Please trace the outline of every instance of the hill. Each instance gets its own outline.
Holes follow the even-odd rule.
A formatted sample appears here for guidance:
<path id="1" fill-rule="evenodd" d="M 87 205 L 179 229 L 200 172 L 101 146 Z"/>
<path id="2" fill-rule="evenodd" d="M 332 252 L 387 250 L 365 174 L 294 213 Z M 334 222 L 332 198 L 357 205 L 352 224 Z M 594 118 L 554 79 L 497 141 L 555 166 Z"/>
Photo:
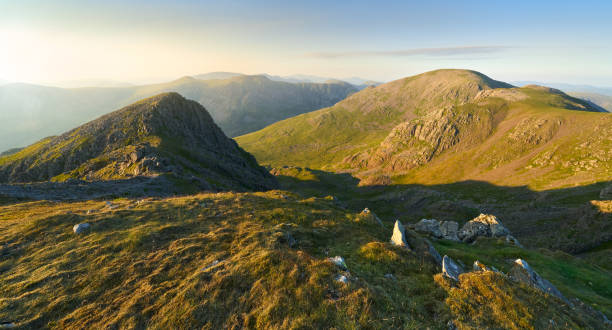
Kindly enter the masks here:
<path id="1" fill-rule="evenodd" d="M 188 100 L 176 93 L 164 93 L 140 101 L 92 121 L 58 136 L 46 138 L 17 152 L 0 158 L 0 182 L 13 183 L 52 181 L 62 182 L 72 179 L 91 181 L 123 180 L 139 177 L 157 178 L 167 180 L 174 185 L 190 187 L 197 190 L 257 190 L 275 187 L 275 180 L 263 168 L 259 167 L 253 157 L 245 152 L 222 132 L 205 109 L 197 102 Z"/>
<path id="2" fill-rule="evenodd" d="M 0 322 L 23 328 L 209 328 L 213 329 L 230 328 L 272 329 L 279 328 L 507 328 L 511 329 L 572 328 L 607 328 L 603 316 L 583 303 L 593 305 L 610 315 L 612 308 L 612 290 L 609 271 L 563 253 L 540 250 L 525 250 L 499 239 L 478 239 L 473 245 L 443 240 L 434 241 L 435 249 L 470 267 L 475 259 L 500 271 L 471 271 L 461 275 L 456 283 L 442 275 L 440 266 L 432 257 L 426 241 L 414 232 L 408 231 L 409 248 L 394 246 L 390 242 L 391 226 L 381 226 L 370 217 L 346 209 L 332 198 L 307 198 L 288 191 L 269 191 L 261 193 L 219 193 L 160 199 L 121 199 L 93 201 L 55 203 L 46 201 L 17 203 L 0 207 Z M 516 258 L 521 258 L 569 299 L 569 303 L 506 276 Z M 88 231 L 75 235 L 73 225 L 90 223 Z M 345 261 L 337 266 L 328 258 L 341 256 Z M 384 223 L 390 223 L 393 218 L 383 218 Z"/>
<path id="3" fill-rule="evenodd" d="M 595 93 L 585 92 L 569 92 L 569 94 L 575 97 L 587 100 L 594 103 L 612 113 L 612 95 L 607 95 Z"/>
<path id="4" fill-rule="evenodd" d="M 235 75 L 231 73 L 217 73 L 201 77 L 209 80 L 203 80 L 186 77 L 167 83 L 116 88 L 79 88 L 69 89 L 23 84 L 9 84 L 0 86 L 0 151 L 27 145 L 47 136 L 57 134 L 96 118 L 112 109 L 116 109 L 128 105 L 141 99 L 165 92 L 177 92 L 202 104 L 225 133 L 231 137 L 247 133 L 264 127 L 279 120 L 332 105 L 358 90 L 348 83 L 290 83 L 273 81 L 262 76 Z M 208 79 L 213 77 L 222 79 Z"/>
<path id="5" fill-rule="evenodd" d="M 290 165 L 335 171 L 349 171 L 362 180 L 363 184 L 398 183 L 438 184 L 472 180 L 479 180 L 501 185 L 528 185 L 532 187 L 546 188 L 606 181 L 612 177 L 612 157 L 610 143 L 612 139 L 612 116 L 595 107 L 589 102 L 572 97 L 558 90 L 537 86 L 518 88 L 489 78 L 477 72 L 464 70 L 438 70 L 368 88 L 331 107 L 278 122 L 261 130 L 236 138 L 239 144 L 254 155 L 262 163 L 274 166 Z"/>

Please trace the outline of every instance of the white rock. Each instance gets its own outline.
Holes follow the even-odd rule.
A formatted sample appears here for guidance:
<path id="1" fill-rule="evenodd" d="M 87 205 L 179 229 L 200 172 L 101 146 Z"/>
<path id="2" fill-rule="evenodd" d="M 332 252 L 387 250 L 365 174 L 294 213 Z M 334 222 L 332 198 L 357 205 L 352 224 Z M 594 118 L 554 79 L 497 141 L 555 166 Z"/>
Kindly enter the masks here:
<path id="1" fill-rule="evenodd" d="M 446 255 L 445 255 L 442 260 L 442 271 L 443 275 L 447 277 L 456 281 L 459 281 L 459 275 L 463 273 L 464 273 L 464 271 L 461 266 L 460 266 L 456 263 L 451 258 Z"/>
<path id="2" fill-rule="evenodd" d="M 83 233 L 84 232 L 90 229 L 90 224 L 88 223 L 82 223 L 73 226 L 73 232 L 77 234 Z"/>
<path id="3" fill-rule="evenodd" d="M 394 227 L 393 232 L 391 239 L 391 243 L 397 246 L 408 247 L 410 247 L 409 246 L 406 239 L 405 230 L 404 226 L 403 226 L 399 220 L 396 220 Z"/>
<path id="4" fill-rule="evenodd" d="M 343 257 L 339 256 L 336 256 L 332 258 L 328 258 L 329 262 L 330 261 L 339 267 L 343 269 L 348 269 L 348 268 Z"/>

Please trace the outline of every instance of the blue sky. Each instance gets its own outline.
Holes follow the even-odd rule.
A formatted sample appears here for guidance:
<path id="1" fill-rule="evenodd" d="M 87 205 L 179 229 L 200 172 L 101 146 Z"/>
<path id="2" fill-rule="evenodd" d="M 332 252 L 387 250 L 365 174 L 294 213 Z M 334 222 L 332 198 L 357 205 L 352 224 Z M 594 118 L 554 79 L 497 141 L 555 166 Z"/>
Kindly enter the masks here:
<path id="1" fill-rule="evenodd" d="M 285 75 L 301 73 L 341 78 L 355 76 L 386 81 L 438 68 L 470 68 L 501 80 L 531 80 L 612 86 L 612 1 L 362 1 L 114 1 L 57 1 L 0 0 L 0 43 L 4 49 L 0 54 L 0 79 L 40 83 L 99 79 L 139 83 L 213 71 L 228 71 Z"/>

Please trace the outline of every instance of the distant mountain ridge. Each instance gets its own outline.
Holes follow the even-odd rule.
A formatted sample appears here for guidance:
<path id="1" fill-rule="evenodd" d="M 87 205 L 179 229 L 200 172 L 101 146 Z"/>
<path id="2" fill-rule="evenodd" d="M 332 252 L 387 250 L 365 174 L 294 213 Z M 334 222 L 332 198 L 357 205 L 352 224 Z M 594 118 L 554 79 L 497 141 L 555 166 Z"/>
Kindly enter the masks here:
<path id="1" fill-rule="evenodd" d="M 188 100 L 176 93 L 164 93 L 140 101 L 92 121 L 58 136 L 50 137 L 15 153 L 0 158 L 0 182 L 11 183 L 54 181 L 62 182 L 71 179 L 90 181 L 123 180 L 138 177 L 161 178 L 180 186 L 188 186 L 201 190 L 260 190 L 275 187 L 275 179 L 258 165 L 254 158 L 239 147 L 220 130 L 206 110 L 197 102 Z"/>
<path id="2" fill-rule="evenodd" d="M 203 80 L 192 77 L 184 77 L 167 83 L 139 86 L 111 88 L 83 88 L 67 89 L 24 84 L 8 84 L 0 87 L 0 152 L 15 147 L 22 147 L 46 136 L 58 134 L 63 131 L 91 120 L 109 111 L 129 104 L 146 97 L 165 92 L 177 92 L 199 102 L 209 110 L 216 123 L 230 136 L 244 134 L 264 127 L 272 123 L 298 114 L 315 110 L 332 105 L 357 91 L 356 87 L 346 83 L 334 82 L 317 84 L 311 83 L 290 83 L 274 81 L 262 76 L 235 75 L 230 73 L 214 73 L 215 78 L 224 77 L 224 79 L 215 79 Z"/>

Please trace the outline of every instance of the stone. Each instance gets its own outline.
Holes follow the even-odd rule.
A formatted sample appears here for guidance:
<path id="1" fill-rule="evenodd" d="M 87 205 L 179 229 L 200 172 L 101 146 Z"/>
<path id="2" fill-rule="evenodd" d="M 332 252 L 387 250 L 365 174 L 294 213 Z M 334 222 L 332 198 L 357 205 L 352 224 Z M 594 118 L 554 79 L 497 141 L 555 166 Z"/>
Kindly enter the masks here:
<path id="1" fill-rule="evenodd" d="M 473 265 L 473 271 L 490 271 L 490 269 L 483 264 L 476 260 Z"/>
<path id="2" fill-rule="evenodd" d="M 15 328 L 16 326 L 16 324 L 12 322 L 0 322 L 0 329 L 9 328 Z"/>
<path id="3" fill-rule="evenodd" d="M 427 242 L 428 248 L 428 252 L 432 257 L 435 260 L 436 264 L 440 264 L 442 262 L 442 258 L 431 242 L 429 240 L 425 239 L 426 244 Z"/>
<path id="4" fill-rule="evenodd" d="M 415 224 L 414 229 L 419 232 L 427 233 L 437 238 L 441 238 L 443 237 L 442 233 L 440 229 L 440 224 L 437 220 L 433 219 L 423 219 L 419 221 L 419 222 Z"/>
<path id="5" fill-rule="evenodd" d="M 399 220 L 396 220 L 395 224 L 394 225 L 393 233 L 391 239 L 391 243 L 394 245 L 404 247 L 409 247 L 409 246 L 406 239 L 405 229 L 404 227 Z"/>
<path id="6" fill-rule="evenodd" d="M 511 235 L 506 235 L 506 242 L 513 244 L 520 248 L 524 248 L 524 247 L 516 238 Z"/>
<path id="7" fill-rule="evenodd" d="M 347 284 L 349 280 L 348 279 L 345 275 L 339 275 L 337 276 L 336 276 L 335 280 L 338 282 L 345 284 Z"/>
<path id="8" fill-rule="evenodd" d="M 80 234 L 85 232 L 89 230 L 90 228 L 91 227 L 89 223 L 81 223 L 73 226 L 73 232 L 76 234 Z"/>
<path id="9" fill-rule="evenodd" d="M 213 267 L 219 264 L 221 262 L 218 260 L 214 260 L 211 264 L 201 269 L 201 271 L 207 271 Z"/>
<path id="10" fill-rule="evenodd" d="M 348 268 L 343 257 L 339 256 L 336 256 L 332 258 L 328 258 L 329 262 L 330 261 L 342 269 L 347 270 Z"/>
<path id="11" fill-rule="evenodd" d="M 388 273 L 384 275 L 385 278 L 396 281 L 397 280 L 395 276 L 392 274 Z"/>
<path id="12" fill-rule="evenodd" d="M 501 222 L 493 215 L 480 214 L 479 216 L 467 222 L 458 233 L 458 238 L 462 241 L 468 243 L 475 241 L 477 237 L 498 237 L 505 236 L 510 234 L 509 230 L 503 226 Z"/>
<path id="13" fill-rule="evenodd" d="M 441 221 L 439 225 L 440 230 L 443 238 L 446 239 L 454 241 L 460 241 L 458 237 L 459 225 L 457 222 L 453 221 Z"/>
<path id="14" fill-rule="evenodd" d="M 447 277 L 456 281 L 459 281 L 459 275 L 463 273 L 464 273 L 464 271 L 460 265 L 458 264 L 452 259 L 446 255 L 445 255 L 442 260 L 442 271 L 443 275 Z"/>
<path id="15" fill-rule="evenodd" d="M 525 260 L 519 259 L 514 260 L 514 265 L 508 274 L 509 277 L 518 282 L 521 282 L 541 290 L 558 298 L 564 301 L 569 304 L 569 302 L 561 293 L 557 288 L 548 281 L 540 276 L 536 271 L 531 268 Z"/>

